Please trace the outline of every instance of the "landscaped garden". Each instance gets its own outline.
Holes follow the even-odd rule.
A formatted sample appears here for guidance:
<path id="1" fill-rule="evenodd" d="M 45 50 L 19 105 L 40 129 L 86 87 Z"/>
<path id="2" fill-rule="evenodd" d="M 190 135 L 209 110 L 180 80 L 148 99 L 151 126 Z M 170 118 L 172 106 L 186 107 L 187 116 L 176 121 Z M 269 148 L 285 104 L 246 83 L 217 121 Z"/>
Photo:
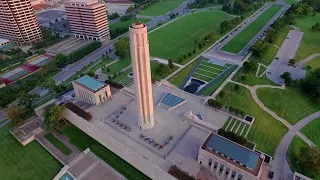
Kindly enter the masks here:
<path id="1" fill-rule="evenodd" d="M 187 63 L 188 60 L 183 60 L 183 62 L 179 62 L 179 59 L 186 55 L 190 55 L 188 59 L 192 58 L 192 53 L 197 51 L 199 46 L 194 42 L 205 37 L 208 33 L 213 33 L 214 40 L 218 39 L 224 35 L 220 33 L 220 23 L 225 20 L 229 20 L 233 17 L 222 12 L 214 11 L 205 11 L 187 15 L 178 19 L 171 23 L 153 32 L 149 33 L 150 48 L 150 52 L 151 56 L 159 57 L 167 59 L 172 59 L 176 62 L 183 63 Z M 209 44 L 205 45 L 209 47 Z"/>
<path id="2" fill-rule="evenodd" d="M 320 13 L 318 13 L 314 16 L 307 16 L 299 18 L 296 25 L 300 30 L 304 32 L 301 43 L 300 43 L 298 51 L 297 51 L 295 59 L 298 61 L 300 61 L 304 59 L 313 54 L 320 53 L 320 33 L 316 31 L 311 30 L 311 27 L 317 22 L 319 22 L 320 17 Z"/>
<path id="3" fill-rule="evenodd" d="M 163 15 L 173 10 L 179 6 L 179 5 L 185 1 L 186 0 L 162 0 L 156 3 L 152 4 L 151 5 L 151 6 L 147 8 L 146 9 L 139 12 L 139 15 L 148 16 L 156 16 Z"/>
<path id="4" fill-rule="evenodd" d="M 289 123 L 294 125 L 302 119 L 320 110 L 320 104 L 309 97 L 303 92 L 301 91 L 299 87 L 286 87 L 286 90 L 266 88 L 261 88 L 257 90 L 257 94 L 259 98 L 264 104 L 267 107 L 281 117 L 287 120 Z"/>
<path id="5" fill-rule="evenodd" d="M 320 118 L 316 118 L 318 119 L 315 119 L 309 123 L 301 129 L 301 132 L 307 137 L 314 143 L 319 147 L 320 147 Z"/>
<path id="6" fill-rule="evenodd" d="M 8 180 L 19 179 L 34 179 L 49 180 L 53 179 L 60 170 L 62 166 L 54 157 L 41 146 L 38 142 L 34 141 L 23 147 L 9 132 L 9 124 L 0 129 L 0 163 L 0 172 L 1 176 L 0 179 Z"/>
<path id="7" fill-rule="evenodd" d="M 224 46 L 223 46 L 221 50 L 233 53 L 239 53 L 248 43 L 268 22 L 272 19 L 281 8 L 283 6 L 279 6 L 273 5 L 275 6 L 272 6 L 268 9 L 253 22 L 249 25 L 235 37 L 231 40 Z"/>
<path id="8" fill-rule="evenodd" d="M 78 149 L 82 151 L 86 149 L 86 148 L 90 148 L 92 152 L 104 161 L 114 169 L 124 176 L 128 179 L 133 180 L 147 180 L 151 179 L 138 170 L 125 161 L 108 149 L 92 138 L 76 127 L 72 125 L 70 125 L 65 128 L 64 127 L 63 133 L 69 138 L 71 143 L 77 147 Z"/>
<path id="9" fill-rule="evenodd" d="M 254 122 L 247 137 L 248 140 L 253 142 L 257 144 L 256 150 L 257 149 L 272 156 L 275 154 L 277 148 L 280 141 L 287 131 L 287 128 L 280 122 L 274 118 L 258 106 L 258 105 L 251 96 L 250 91 L 247 89 L 241 86 L 236 90 L 234 84 L 228 83 L 223 90 L 226 94 L 222 97 L 217 97 L 217 100 L 226 106 L 236 108 L 243 111 L 247 114 L 255 118 Z"/>

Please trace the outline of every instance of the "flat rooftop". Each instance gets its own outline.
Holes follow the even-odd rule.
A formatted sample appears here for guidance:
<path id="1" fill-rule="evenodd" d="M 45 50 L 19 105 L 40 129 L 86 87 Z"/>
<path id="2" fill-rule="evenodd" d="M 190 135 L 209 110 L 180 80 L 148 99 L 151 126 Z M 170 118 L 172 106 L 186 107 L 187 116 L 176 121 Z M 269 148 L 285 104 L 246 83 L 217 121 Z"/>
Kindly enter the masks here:
<path id="1" fill-rule="evenodd" d="M 262 164 L 263 158 L 261 158 L 259 154 L 251 150 L 232 141 L 219 135 L 212 133 L 211 133 L 204 144 L 203 143 L 202 149 L 206 150 L 214 155 L 215 155 L 220 158 L 226 160 L 230 163 L 235 165 L 240 168 L 245 170 L 250 173 L 254 175 L 257 175 L 259 171 Z"/>
<path id="2" fill-rule="evenodd" d="M 87 75 L 85 75 L 74 81 L 76 83 L 94 92 L 95 92 L 106 86 L 107 85 Z"/>

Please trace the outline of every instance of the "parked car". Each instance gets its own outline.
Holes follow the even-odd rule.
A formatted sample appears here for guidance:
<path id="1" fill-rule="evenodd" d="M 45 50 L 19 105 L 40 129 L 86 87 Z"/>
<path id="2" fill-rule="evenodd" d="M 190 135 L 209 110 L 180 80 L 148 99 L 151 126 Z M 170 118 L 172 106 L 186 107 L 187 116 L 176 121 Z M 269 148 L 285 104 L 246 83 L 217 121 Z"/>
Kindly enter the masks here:
<path id="1" fill-rule="evenodd" d="M 277 57 L 274 59 L 279 60 L 279 58 Z"/>
<path id="2" fill-rule="evenodd" d="M 274 172 L 273 171 L 269 171 L 269 174 L 268 175 L 269 179 L 273 179 L 274 176 Z"/>

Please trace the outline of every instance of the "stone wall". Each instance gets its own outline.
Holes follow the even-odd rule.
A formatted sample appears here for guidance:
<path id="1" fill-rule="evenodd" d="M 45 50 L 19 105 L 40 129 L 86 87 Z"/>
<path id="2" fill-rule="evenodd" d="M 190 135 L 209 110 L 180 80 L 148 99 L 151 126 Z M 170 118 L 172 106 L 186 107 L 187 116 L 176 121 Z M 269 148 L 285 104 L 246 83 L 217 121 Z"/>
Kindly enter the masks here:
<path id="1" fill-rule="evenodd" d="M 178 180 L 172 176 L 162 169 L 143 157 L 139 154 L 137 152 L 133 151 L 123 144 L 119 142 L 111 136 L 107 134 L 100 129 L 89 122 L 76 115 L 76 114 L 69 110 L 66 109 L 64 117 L 77 127 L 83 131 L 103 145 L 123 159 L 129 163 L 149 177 L 154 180 Z"/>

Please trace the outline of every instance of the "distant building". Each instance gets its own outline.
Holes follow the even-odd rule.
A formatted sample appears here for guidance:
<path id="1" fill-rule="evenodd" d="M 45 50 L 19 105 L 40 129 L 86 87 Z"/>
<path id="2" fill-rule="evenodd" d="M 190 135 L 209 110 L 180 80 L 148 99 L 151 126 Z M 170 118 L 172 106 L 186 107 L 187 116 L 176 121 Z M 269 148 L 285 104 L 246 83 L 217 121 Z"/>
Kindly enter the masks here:
<path id="1" fill-rule="evenodd" d="M 312 180 L 312 179 L 306 176 L 304 176 L 304 175 L 297 172 L 294 172 L 293 180 Z"/>
<path id="2" fill-rule="evenodd" d="M 31 5 L 34 10 L 35 11 L 39 11 L 45 9 L 45 4 L 44 0 L 31 0 Z"/>
<path id="3" fill-rule="evenodd" d="M 32 8 L 30 0 L 1 0 L 0 7 L 0 38 L 8 39 L 15 42 L 19 45 L 28 44 L 32 44 L 41 40 L 42 36 L 41 30 L 36 17 Z"/>
<path id="4" fill-rule="evenodd" d="M 258 180 L 260 176 L 261 172 L 262 165 L 264 160 L 264 155 L 259 154 L 247 148 L 237 144 L 223 137 L 216 134 L 211 133 L 204 143 L 199 149 L 198 162 L 220 176 L 227 178 L 225 179 L 242 180 Z"/>
<path id="5" fill-rule="evenodd" d="M 72 82 L 75 93 L 77 98 L 87 102 L 91 104 L 99 105 L 111 98 L 112 98 L 111 94 L 110 87 L 109 85 L 101 82 L 91 77 L 86 75 Z"/>
<path id="6" fill-rule="evenodd" d="M 97 0 L 72 0 L 65 4 L 65 8 L 70 26 L 72 35 L 73 33 L 75 37 L 86 39 L 97 40 L 102 42 L 110 39 L 110 35 L 106 8 L 105 4 L 100 2 Z"/>

